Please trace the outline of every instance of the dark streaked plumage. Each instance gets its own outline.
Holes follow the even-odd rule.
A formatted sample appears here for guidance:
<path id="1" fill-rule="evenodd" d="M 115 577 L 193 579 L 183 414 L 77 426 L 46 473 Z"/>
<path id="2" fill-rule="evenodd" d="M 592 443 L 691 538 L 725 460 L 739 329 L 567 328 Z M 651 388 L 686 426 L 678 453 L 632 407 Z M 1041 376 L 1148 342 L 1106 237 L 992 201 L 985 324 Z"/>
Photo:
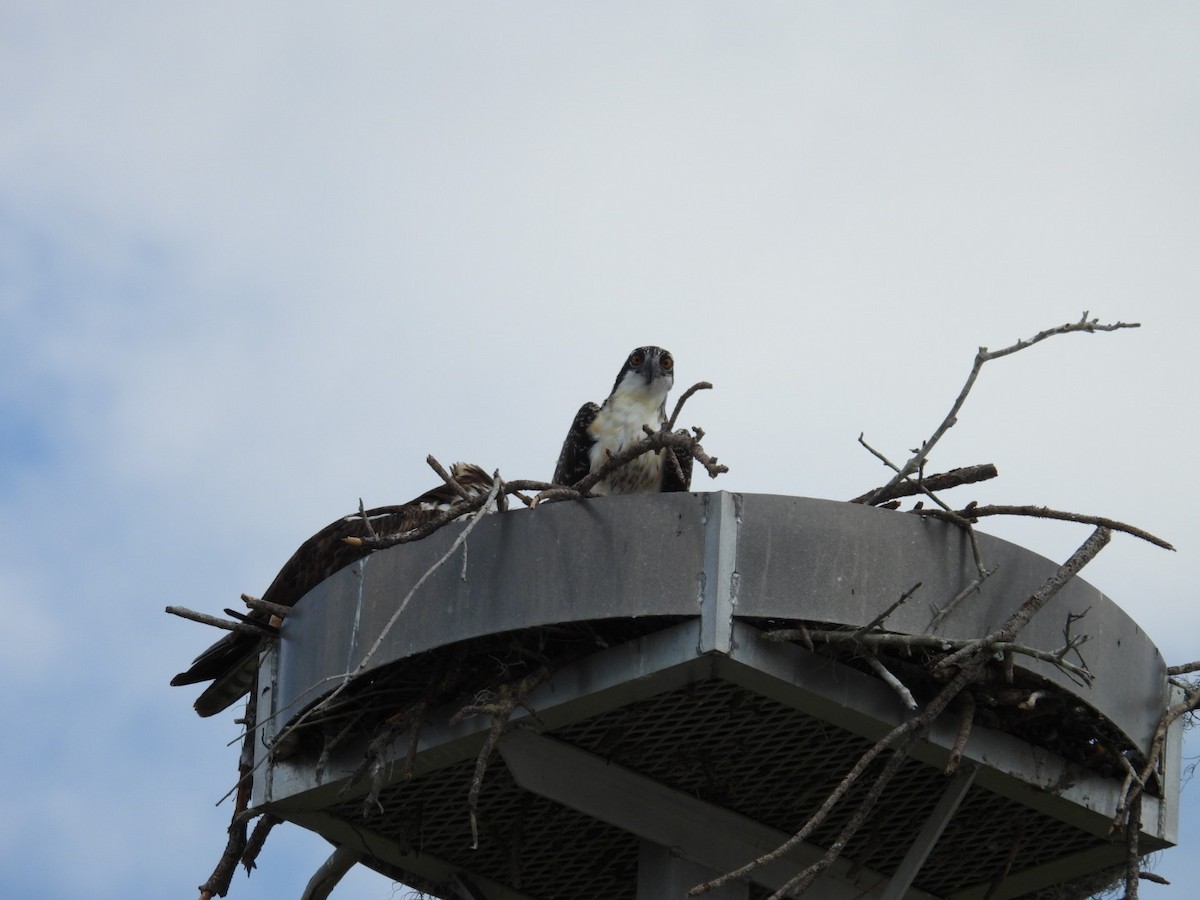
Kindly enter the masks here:
<path id="1" fill-rule="evenodd" d="M 322 581 L 371 552 L 371 547 L 348 545 L 342 538 L 369 536 L 362 514 L 355 513 L 338 519 L 302 543 L 281 569 L 262 596 L 263 600 L 290 607 Z M 188 670 L 175 676 L 171 685 L 184 685 L 213 680 L 195 702 L 195 709 L 200 716 L 211 716 L 227 708 L 250 690 L 256 671 L 263 638 L 243 632 L 230 632 L 199 655 Z M 365 512 L 378 536 L 395 535 L 418 527 L 449 507 L 458 496 L 449 485 L 442 484 L 405 504 L 370 509 Z M 474 464 L 455 463 L 450 474 L 472 495 L 486 494 L 492 488 L 492 477 Z M 267 623 L 269 616 L 254 609 L 245 618 L 251 622 Z"/>
<path id="2" fill-rule="evenodd" d="M 628 356 L 615 381 L 612 391 L 601 406 L 589 401 L 580 408 L 564 441 L 553 479 L 556 484 L 571 485 L 603 465 L 609 452 L 614 454 L 645 437 L 643 424 L 657 430 L 667 421 L 666 398 L 673 384 L 674 360 L 670 353 L 656 346 L 639 347 Z M 596 494 L 611 494 L 665 491 L 687 491 L 690 486 L 692 456 L 684 450 L 674 450 L 683 475 L 682 482 L 660 451 L 644 454 L 600 481 L 591 491 Z"/>

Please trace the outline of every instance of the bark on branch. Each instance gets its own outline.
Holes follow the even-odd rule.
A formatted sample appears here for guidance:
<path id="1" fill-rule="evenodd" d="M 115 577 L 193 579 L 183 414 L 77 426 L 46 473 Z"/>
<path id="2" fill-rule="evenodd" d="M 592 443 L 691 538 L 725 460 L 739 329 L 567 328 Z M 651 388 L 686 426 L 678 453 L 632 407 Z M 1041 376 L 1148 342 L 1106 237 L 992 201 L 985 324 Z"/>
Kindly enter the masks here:
<path id="1" fill-rule="evenodd" d="M 893 500 L 924 493 L 946 490 L 963 485 L 976 483 L 997 477 L 998 473 L 995 464 L 984 464 L 957 468 L 947 472 L 923 477 L 920 481 L 904 481 L 897 484 L 889 490 L 879 487 L 867 492 L 849 501 L 858 504 L 866 504 L 869 500 L 872 506 Z"/>
<path id="2" fill-rule="evenodd" d="M 922 468 L 929 454 L 949 429 L 957 423 L 957 417 L 984 364 L 1027 348 L 1053 336 L 1076 332 L 1093 333 L 1140 327 L 1140 323 L 1118 323 L 1101 325 L 1097 319 L 1089 319 L 1086 310 L 1079 321 L 1045 330 L 1026 340 L 1018 340 L 1015 344 L 996 351 L 988 351 L 986 347 L 980 347 L 966 381 L 944 419 L 931 435 L 905 464 L 901 466 L 894 477 L 865 501 L 869 505 L 873 505 L 878 497 L 886 494 Z"/>
<path id="3" fill-rule="evenodd" d="M 1176 550 L 1169 542 L 1139 528 L 1110 518 L 1062 511 L 1035 505 L 988 505 L 984 506 L 970 506 L 961 510 L 947 512 L 939 509 L 926 509 L 914 510 L 913 514 L 925 517 L 938 518 L 960 524 L 964 521 L 973 522 L 980 518 L 1003 515 L 1022 516 L 1048 519 L 1100 526 L 1131 535 L 1167 550 Z"/>

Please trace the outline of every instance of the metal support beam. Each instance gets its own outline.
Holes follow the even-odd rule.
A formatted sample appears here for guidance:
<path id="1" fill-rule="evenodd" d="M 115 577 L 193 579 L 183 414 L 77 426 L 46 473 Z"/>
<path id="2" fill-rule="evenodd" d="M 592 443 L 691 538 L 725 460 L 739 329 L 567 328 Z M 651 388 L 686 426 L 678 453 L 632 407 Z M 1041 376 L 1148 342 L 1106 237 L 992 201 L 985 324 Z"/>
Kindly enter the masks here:
<path id="1" fill-rule="evenodd" d="M 659 846 L 671 848 L 671 853 L 709 870 L 730 871 L 780 846 L 790 835 L 668 787 L 587 752 L 525 730 L 514 730 L 500 740 L 499 750 L 515 780 L 523 788 L 625 830 Z M 821 900 L 859 900 L 874 893 L 887 877 L 839 859 L 821 881 Z M 822 851 L 805 843 L 786 856 L 755 870 L 748 878 L 773 890 L 782 887 L 803 867 L 819 859 Z M 929 894 L 913 889 L 905 896 L 910 900 L 932 900 Z"/>
<path id="2" fill-rule="evenodd" d="M 736 566 L 738 531 L 740 520 L 741 495 L 718 492 L 705 495 L 704 567 L 700 575 L 699 600 L 702 625 L 700 642 L 696 652 L 700 654 L 716 651 L 728 653 L 731 648 L 733 617 L 736 607 L 740 579 Z"/>
<path id="3" fill-rule="evenodd" d="M 950 779 L 940 799 L 920 830 L 882 895 L 881 900 L 901 900 L 906 894 L 946 826 L 951 820 L 975 779 L 977 768 L 973 765 L 967 764 L 961 766 Z"/>
<path id="4" fill-rule="evenodd" d="M 669 848 L 644 840 L 640 844 L 636 900 L 660 900 L 685 897 L 692 886 L 708 881 L 720 874 L 677 855 Z M 743 882 L 728 885 L 705 895 L 712 900 L 748 900 L 749 884 Z"/>

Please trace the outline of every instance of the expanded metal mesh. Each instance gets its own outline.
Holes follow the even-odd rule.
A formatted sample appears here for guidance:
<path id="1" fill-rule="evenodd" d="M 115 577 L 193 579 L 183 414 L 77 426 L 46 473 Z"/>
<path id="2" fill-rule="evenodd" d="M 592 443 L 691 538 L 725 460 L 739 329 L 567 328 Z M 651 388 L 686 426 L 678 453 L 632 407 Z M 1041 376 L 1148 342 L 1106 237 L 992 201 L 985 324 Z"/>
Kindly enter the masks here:
<path id="1" fill-rule="evenodd" d="M 789 834 L 799 829 L 871 743 L 770 699 L 727 682 L 712 680 L 668 692 L 553 732 L 551 736 L 690 795 L 734 811 Z M 518 788 L 497 754 L 490 763 L 478 803 L 479 847 L 473 850 L 467 800 L 475 765 L 471 760 L 385 789 L 380 796 L 381 810 L 364 815 L 358 803 L 346 803 L 330 811 L 355 825 L 381 834 L 406 852 L 428 854 L 541 899 L 634 898 L 639 840 L 628 833 Z M 994 879 L 1007 868 L 1015 873 L 1105 843 L 1102 839 L 979 788 L 971 789 L 929 857 L 914 885 L 936 896 Z M 886 876 L 896 869 L 945 788 L 945 775 L 911 759 L 902 765 L 864 826 L 846 848 L 843 858 Z M 850 817 L 881 763 L 877 762 L 813 836 L 813 845 L 827 847 Z"/>
<path id="2" fill-rule="evenodd" d="M 360 803 L 345 804 L 329 811 L 359 827 L 369 829 L 392 841 L 404 852 L 430 855 L 534 896 L 564 900 L 594 900 L 601 897 L 634 898 L 636 889 L 638 839 L 632 835 L 520 789 L 498 756 L 489 765 L 478 805 L 479 848 L 473 849 L 467 798 L 476 766 L 473 760 L 385 789 L 379 799 L 381 809 L 364 816 Z M 447 897 L 430 884 L 422 887 L 434 896 Z"/>
<path id="3" fill-rule="evenodd" d="M 870 746 L 870 742 L 770 699 L 725 682 L 711 681 L 656 697 L 560 731 L 555 736 L 679 790 L 713 802 L 789 834 L 799 829 Z M 1011 871 L 1019 871 L 1102 844 L 1106 841 L 977 787 L 969 792 L 921 871 L 914 885 L 936 895 L 995 878 L 1012 860 Z M 893 873 L 946 787 L 944 774 L 912 759 L 899 769 L 863 828 L 846 847 L 844 858 L 883 874 Z M 814 834 L 811 843 L 824 848 L 835 839 L 874 780 L 870 769 Z"/>

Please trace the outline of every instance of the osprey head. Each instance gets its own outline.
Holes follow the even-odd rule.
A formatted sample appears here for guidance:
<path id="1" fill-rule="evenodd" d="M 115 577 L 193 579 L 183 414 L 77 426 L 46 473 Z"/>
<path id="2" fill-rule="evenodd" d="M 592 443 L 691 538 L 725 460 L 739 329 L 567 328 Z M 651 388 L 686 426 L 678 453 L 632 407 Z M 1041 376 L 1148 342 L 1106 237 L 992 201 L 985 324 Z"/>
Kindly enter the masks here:
<path id="1" fill-rule="evenodd" d="M 657 346 L 644 346 L 633 350 L 627 358 L 615 381 L 612 394 L 624 387 L 628 390 L 636 390 L 660 392 L 664 398 L 673 384 L 673 374 L 674 360 L 669 352 Z"/>

